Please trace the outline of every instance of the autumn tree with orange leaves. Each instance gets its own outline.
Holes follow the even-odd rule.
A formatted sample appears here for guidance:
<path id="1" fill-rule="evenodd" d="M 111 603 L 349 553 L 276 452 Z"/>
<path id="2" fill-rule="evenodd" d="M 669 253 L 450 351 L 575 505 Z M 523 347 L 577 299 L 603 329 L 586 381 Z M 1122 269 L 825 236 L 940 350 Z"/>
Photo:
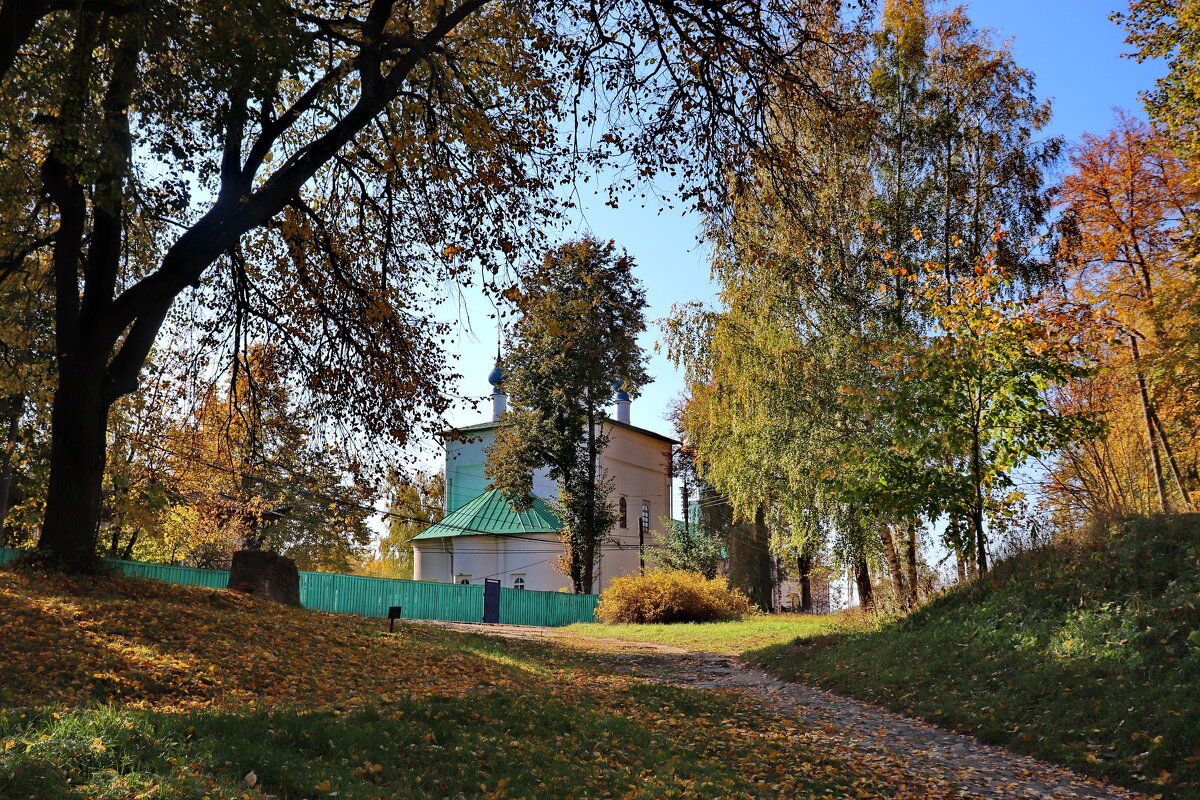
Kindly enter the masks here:
<path id="1" fill-rule="evenodd" d="M 1093 377 L 1073 385 L 1058 399 L 1063 407 L 1093 407 L 1106 421 L 1106 433 L 1066 449 L 1055 460 L 1046 485 L 1060 519 L 1072 523 L 1134 513 L 1190 510 L 1197 483 L 1196 467 L 1200 443 L 1195 432 L 1197 405 L 1195 322 L 1197 310 L 1197 277 L 1190 263 L 1189 238 L 1200 208 L 1193 166 L 1171 149 L 1171 142 L 1141 120 L 1119 113 L 1114 129 L 1101 136 L 1086 134 L 1070 153 L 1071 172 L 1062 180 L 1058 200 L 1063 212 L 1058 256 L 1063 271 L 1061 288 L 1065 301 L 1090 308 L 1107 333 L 1095 350 L 1103 369 Z"/>

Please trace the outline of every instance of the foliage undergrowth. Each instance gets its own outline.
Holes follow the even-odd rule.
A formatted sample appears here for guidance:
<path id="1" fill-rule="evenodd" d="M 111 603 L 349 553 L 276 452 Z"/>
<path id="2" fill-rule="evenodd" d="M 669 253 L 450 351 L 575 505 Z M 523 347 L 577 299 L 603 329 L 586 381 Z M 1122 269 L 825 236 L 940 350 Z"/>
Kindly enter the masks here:
<path id="1" fill-rule="evenodd" d="M 991 574 L 944 595 L 909 616 L 882 621 L 876 628 L 775 645 L 747 654 L 748 659 L 788 679 L 800 680 L 876 703 L 1125 784 L 1136 784 L 1169 798 L 1200 798 L 1200 563 L 1200 514 L 1134 520 L 1114 526 L 1104 536 L 1027 553 L 1000 564 Z"/>
<path id="2" fill-rule="evenodd" d="M 846 762 L 846 755 L 823 746 L 818 731 L 807 737 L 766 708 L 746 698 L 649 684 L 605 663 L 605 654 L 583 654 L 539 643 L 507 641 L 408 624 L 391 636 L 381 621 L 291 609 L 234 593 L 115 577 L 87 579 L 0 569 L 0 634 L 6 649 L 0 668 L 0 797 L 75 800 L 90 798 L 378 798 L 768 797 L 927 796 L 929 786 Z"/>
<path id="3" fill-rule="evenodd" d="M 737 619 L 750 615 L 750 602 L 743 593 L 728 587 L 724 579 L 709 579 L 698 573 L 681 570 L 658 569 L 648 571 L 642 575 L 634 574 L 614 579 L 609 588 L 602 593 L 596 614 L 603 623 L 623 624 L 696 622 Z"/>

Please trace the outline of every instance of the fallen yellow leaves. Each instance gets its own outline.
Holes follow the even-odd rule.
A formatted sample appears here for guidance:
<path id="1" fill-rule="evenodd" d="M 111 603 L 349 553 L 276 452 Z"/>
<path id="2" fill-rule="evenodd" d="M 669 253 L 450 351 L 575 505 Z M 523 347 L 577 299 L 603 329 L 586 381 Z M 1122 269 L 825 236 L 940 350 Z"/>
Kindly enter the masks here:
<path id="1" fill-rule="evenodd" d="M 70 707 L 109 700 L 158 710 L 207 707 L 245 710 L 249 705 L 327 708 L 342 712 L 375 704 L 402 685 L 407 697 L 472 692 L 483 679 L 496 688 L 513 686 L 510 670 L 445 646 L 423 629 L 412 625 L 389 637 L 374 620 L 286 608 L 230 591 L 176 586 L 123 578 L 107 578 L 100 582 L 0 572 L 0 605 L 10 673 L 0 688 L 0 702 Z"/>

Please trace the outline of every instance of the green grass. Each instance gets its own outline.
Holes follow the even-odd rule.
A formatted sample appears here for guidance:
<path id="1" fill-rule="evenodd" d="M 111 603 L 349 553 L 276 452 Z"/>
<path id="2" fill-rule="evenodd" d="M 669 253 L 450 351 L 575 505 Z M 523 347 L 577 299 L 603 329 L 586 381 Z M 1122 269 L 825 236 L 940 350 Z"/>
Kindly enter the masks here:
<path id="1" fill-rule="evenodd" d="M 786 614 L 754 616 L 743 620 L 699 623 L 647 624 L 608 625 L 599 623 L 571 625 L 563 630 L 570 633 L 595 638 L 608 638 L 634 642 L 649 642 L 682 648 L 693 651 L 734 654 L 794 640 L 799 637 L 807 638 L 829 634 L 855 624 L 852 619 L 843 615 L 819 615 Z"/>
<path id="2" fill-rule="evenodd" d="M 877 628 L 764 647 L 746 657 L 788 679 L 814 683 L 1010 747 L 1171 798 L 1200 798 L 1200 547 L 1200 514 L 1129 522 L 1095 544 L 1030 553 L 1001 565 L 993 574 L 938 599 L 908 617 L 880 622 Z"/>
<path id="3" fill-rule="evenodd" d="M 549 694 L 496 693 L 470 698 L 434 697 L 341 715 L 329 712 L 257 711 L 246 713 L 199 711 L 177 714 L 109 706 L 53 714 L 24 710 L 0 715 L 0 797 L 70 800 L 142 796 L 215 797 L 346 798 L 537 797 L 773 797 L 779 793 L 758 785 L 756 778 L 778 778 L 758 759 L 822 763 L 823 759 L 756 735 L 756 723 L 719 698 L 658 687 L 629 688 L 623 700 L 646 715 L 638 719 L 586 698 L 557 698 Z M 851 779 L 823 778 L 787 785 L 786 790 L 847 792 Z M 733 736 L 713 736 L 715 726 L 739 728 Z M 646 724 L 651 717 L 676 721 L 668 726 Z M 251 791 L 244 778 L 253 770 L 258 790 Z"/>

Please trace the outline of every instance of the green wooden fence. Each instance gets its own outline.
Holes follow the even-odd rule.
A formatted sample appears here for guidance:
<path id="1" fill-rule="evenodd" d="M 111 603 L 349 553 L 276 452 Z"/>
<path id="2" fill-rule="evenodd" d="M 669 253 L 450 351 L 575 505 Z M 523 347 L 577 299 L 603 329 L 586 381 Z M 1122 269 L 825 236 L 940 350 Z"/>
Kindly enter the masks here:
<path id="1" fill-rule="evenodd" d="M 126 576 L 158 580 L 178 585 L 197 586 L 222 589 L 228 586 L 229 571 L 219 570 L 112 559 L 105 559 L 106 563 L 114 567 Z"/>
<path id="2" fill-rule="evenodd" d="M 595 612 L 600 598 L 595 594 L 575 594 L 502 588 L 500 602 L 500 624 L 533 625 L 552 627 L 564 626 L 579 622 L 596 622 Z"/>
<path id="3" fill-rule="evenodd" d="M 302 605 L 310 609 L 375 617 L 386 617 L 390 606 L 401 606 L 403 618 L 472 622 L 482 622 L 483 586 L 461 585 L 377 578 L 329 573 L 300 572 L 300 593 Z M 524 624 L 542 625 L 553 624 L 530 620 Z"/>
<path id="4" fill-rule="evenodd" d="M 484 588 L 480 585 L 462 585 L 301 571 L 300 576 L 300 600 L 305 608 L 328 612 L 385 618 L 390 606 L 400 606 L 405 619 L 481 622 Z M 598 596 L 503 588 L 501 592 L 500 623 L 553 627 L 594 621 Z M 179 585 L 226 588 L 229 576 L 228 571 L 110 559 L 104 561 L 127 576 L 158 580 Z M 0 565 L 10 563 L 24 551 L 0 547 Z"/>

